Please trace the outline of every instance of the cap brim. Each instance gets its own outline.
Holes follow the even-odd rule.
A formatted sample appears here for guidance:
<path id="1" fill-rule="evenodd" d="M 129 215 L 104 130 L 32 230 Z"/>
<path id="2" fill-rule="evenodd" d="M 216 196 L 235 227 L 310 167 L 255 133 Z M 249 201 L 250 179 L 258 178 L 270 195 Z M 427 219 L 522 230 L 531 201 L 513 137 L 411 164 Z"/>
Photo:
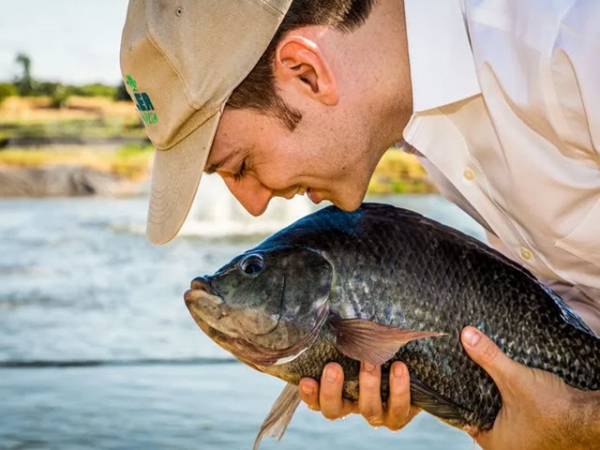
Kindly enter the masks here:
<path id="1" fill-rule="evenodd" d="M 183 140 L 168 150 L 156 150 L 153 164 L 147 224 L 147 236 L 150 242 L 157 245 L 165 244 L 175 237 L 185 221 L 194 200 L 198 187 L 220 119 L 221 111 L 219 111 Z"/>

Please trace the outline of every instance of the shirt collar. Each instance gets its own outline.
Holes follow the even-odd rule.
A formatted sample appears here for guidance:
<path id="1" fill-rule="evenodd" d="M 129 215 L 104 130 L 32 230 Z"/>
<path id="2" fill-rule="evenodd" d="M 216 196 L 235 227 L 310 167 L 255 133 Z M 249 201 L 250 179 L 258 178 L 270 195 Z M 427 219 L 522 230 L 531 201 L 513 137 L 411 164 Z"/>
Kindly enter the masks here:
<path id="1" fill-rule="evenodd" d="M 477 77 L 466 25 L 463 13 L 464 9 L 463 0 L 404 0 L 413 98 L 413 108 L 415 113 L 439 107 L 471 97 L 481 92 Z"/>

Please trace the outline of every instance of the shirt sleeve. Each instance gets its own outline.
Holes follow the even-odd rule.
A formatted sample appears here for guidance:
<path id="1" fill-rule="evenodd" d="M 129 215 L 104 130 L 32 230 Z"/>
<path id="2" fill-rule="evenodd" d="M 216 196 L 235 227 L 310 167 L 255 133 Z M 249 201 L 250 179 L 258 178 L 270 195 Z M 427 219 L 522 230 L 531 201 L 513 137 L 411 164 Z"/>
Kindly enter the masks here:
<path id="1" fill-rule="evenodd" d="M 545 284 L 554 291 L 574 312 L 578 314 L 581 319 L 600 337 L 600 290 L 585 286 L 572 285 L 558 281 L 552 280 Z"/>

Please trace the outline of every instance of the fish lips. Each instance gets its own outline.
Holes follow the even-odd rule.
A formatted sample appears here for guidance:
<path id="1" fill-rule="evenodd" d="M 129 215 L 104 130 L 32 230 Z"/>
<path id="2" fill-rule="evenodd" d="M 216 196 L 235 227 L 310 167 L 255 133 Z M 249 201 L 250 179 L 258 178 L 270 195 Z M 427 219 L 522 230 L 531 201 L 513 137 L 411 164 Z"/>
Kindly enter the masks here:
<path id="1" fill-rule="evenodd" d="M 212 306 L 219 306 L 224 305 L 224 301 L 213 287 L 209 280 L 205 277 L 196 277 L 191 283 L 191 287 L 184 295 L 184 299 L 188 308 L 195 306 L 200 302 L 205 302 Z"/>
<path id="2" fill-rule="evenodd" d="M 208 325 L 218 329 L 218 321 L 229 314 L 229 310 L 222 298 L 212 286 L 209 280 L 203 277 L 198 277 L 192 281 L 191 288 L 185 292 L 184 297 L 185 303 L 192 316 L 199 325 Z"/>
<path id="3" fill-rule="evenodd" d="M 249 310 L 242 311 L 227 304 L 212 284 L 209 277 L 196 277 L 191 284 L 191 289 L 185 292 L 184 299 L 190 313 L 201 329 L 205 331 L 206 325 L 233 338 L 242 338 L 251 340 L 255 337 L 266 335 L 276 329 L 279 322 L 279 316 L 270 319 L 271 323 L 267 323 L 260 313 L 254 314 Z M 250 331 L 248 327 L 249 323 L 267 325 L 262 332 Z"/>

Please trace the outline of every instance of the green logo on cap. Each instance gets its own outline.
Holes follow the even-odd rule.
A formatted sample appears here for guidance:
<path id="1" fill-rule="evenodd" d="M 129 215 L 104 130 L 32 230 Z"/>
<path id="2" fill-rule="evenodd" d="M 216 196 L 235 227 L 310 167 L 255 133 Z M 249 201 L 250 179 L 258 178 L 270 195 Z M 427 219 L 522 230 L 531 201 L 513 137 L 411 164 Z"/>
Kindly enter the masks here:
<path id="1" fill-rule="evenodd" d="M 148 94 L 143 92 L 138 92 L 138 87 L 136 82 L 131 75 L 126 75 L 126 81 L 133 93 L 135 98 L 136 108 L 140 112 L 141 118 L 146 125 L 151 125 L 158 124 L 159 121 L 152 102 Z"/>
<path id="2" fill-rule="evenodd" d="M 133 92 L 137 92 L 137 83 L 130 74 L 126 76 L 127 83 L 130 87 Z"/>

